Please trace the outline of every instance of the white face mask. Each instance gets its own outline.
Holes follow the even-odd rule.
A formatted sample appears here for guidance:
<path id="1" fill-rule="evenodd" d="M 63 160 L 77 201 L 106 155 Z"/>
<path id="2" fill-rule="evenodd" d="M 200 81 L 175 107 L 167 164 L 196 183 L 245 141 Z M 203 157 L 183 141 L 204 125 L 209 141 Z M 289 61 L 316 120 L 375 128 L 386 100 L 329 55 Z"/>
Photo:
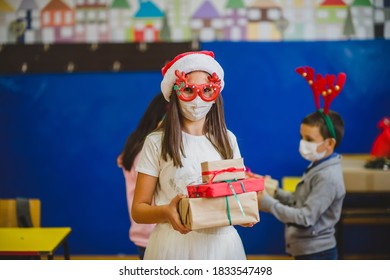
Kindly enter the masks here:
<path id="1" fill-rule="evenodd" d="M 205 117 L 210 110 L 215 101 L 210 102 L 206 102 L 202 100 L 198 95 L 193 101 L 187 102 L 180 100 L 179 101 L 181 108 L 181 109 L 183 116 L 192 121 L 197 121 Z"/>
<path id="2" fill-rule="evenodd" d="M 299 151 L 302 157 L 307 160 L 312 162 L 315 161 L 319 160 L 323 158 L 325 154 L 325 151 L 324 151 L 320 153 L 317 152 L 317 148 L 322 144 L 325 142 L 318 143 L 314 143 L 303 140 L 300 141 Z"/>

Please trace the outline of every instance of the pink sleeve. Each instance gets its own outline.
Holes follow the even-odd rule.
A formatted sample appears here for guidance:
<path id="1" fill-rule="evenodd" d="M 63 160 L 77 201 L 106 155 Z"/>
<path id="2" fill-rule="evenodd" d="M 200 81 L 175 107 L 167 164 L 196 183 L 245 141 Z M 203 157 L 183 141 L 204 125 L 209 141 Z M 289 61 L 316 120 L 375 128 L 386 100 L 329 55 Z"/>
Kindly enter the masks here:
<path id="1" fill-rule="evenodd" d="M 137 172 L 135 171 L 135 167 L 137 164 L 139 157 L 139 153 L 135 159 L 132 168 L 128 171 L 123 168 L 123 173 L 125 178 L 126 188 L 126 193 L 128 209 L 129 216 L 131 224 L 130 226 L 129 235 L 130 240 L 139 246 L 146 247 L 149 236 L 155 225 L 153 224 L 139 224 L 135 223 L 131 216 L 131 209 L 133 201 L 135 188 L 137 177 Z"/>

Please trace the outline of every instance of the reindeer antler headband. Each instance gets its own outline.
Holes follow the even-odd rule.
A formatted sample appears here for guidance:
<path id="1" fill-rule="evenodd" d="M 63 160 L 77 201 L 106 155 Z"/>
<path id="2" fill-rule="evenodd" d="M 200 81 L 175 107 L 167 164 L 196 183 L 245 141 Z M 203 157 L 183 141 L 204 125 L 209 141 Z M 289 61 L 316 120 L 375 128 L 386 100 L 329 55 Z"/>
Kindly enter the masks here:
<path id="1" fill-rule="evenodd" d="M 318 111 L 323 117 L 325 121 L 331 135 L 336 140 L 336 135 L 332 121 L 328 115 L 331 103 L 341 92 L 346 80 L 346 74 L 342 72 L 337 75 L 337 82 L 335 75 L 326 74 L 325 78 L 320 74 L 315 75 L 314 69 L 308 66 L 304 66 L 302 67 L 298 67 L 295 71 L 305 78 L 309 85 L 312 91 L 314 97 L 315 105 Z M 324 101 L 324 107 L 322 110 L 320 107 L 320 96 L 322 96 Z"/>

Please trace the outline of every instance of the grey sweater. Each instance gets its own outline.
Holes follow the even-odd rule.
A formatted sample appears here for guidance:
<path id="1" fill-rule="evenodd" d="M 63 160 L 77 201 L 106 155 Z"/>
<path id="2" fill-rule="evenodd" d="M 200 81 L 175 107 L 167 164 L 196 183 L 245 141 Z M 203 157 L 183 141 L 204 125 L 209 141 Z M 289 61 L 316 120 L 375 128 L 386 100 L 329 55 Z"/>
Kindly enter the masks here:
<path id="1" fill-rule="evenodd" d="M 303 176 L 294 193 L 288 192 L 278 189 L 275 198 L 265 194 L 261 202 L 260 209 L 267 212 L 271 212 L 277 219 L 286 224 L 285 229 L 286 252 L 293 256 L 312 254 L 336 247 L 335 230 L 335 225 L 339 221 L 341 213 L 343 200 L 345 196 L 345 189 L 341 164 L 341 155 L 336 155 L 328 159 L 309 169 Z"/>

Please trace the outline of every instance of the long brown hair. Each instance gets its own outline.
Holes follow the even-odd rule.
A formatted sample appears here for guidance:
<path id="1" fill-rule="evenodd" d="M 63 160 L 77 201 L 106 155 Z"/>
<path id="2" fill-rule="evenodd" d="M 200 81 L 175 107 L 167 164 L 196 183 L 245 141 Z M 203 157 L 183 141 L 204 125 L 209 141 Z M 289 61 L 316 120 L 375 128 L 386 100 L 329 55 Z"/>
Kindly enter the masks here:
<path id="1" fill-rule="evenodd" d="M 179 102 L 175 92 L 173 90 L 170 97 L 170 105 L 165 118 L 160 128 L 163 132 L 162 147 L 161 155 L 163 160 L 167 161 L 169 157 L 172 159 L 175 167 L 183 167 L 181 160 L 181 155 L 185 156 L 182 138 L 182 124 L 181 119 L 183 118 L 180 112 Z M 219 95 L 206 117 L 205 123 L 203 129 L 204 133 L 216 149 L 223 159 L 229 159 L 233 158 L 233 151 L 227 131 L 224 114 L 223 100 L 222 95 Z"/>
<path id="2" fill-rule="evenodd" d="M 147 135 L 157 128 L 159 122 L 161 121 L 165 114 L 167 109 L 167 102 L 164 97 L 162 93 L 158 93 L 152 100 L 140 121 L 137 127 L 130 135 L 127 140 L 124 148 L 122 152 L 122 165 L 126 170 L 130 170 L 134 162 L 135 158 L 141 150 Z"/>

